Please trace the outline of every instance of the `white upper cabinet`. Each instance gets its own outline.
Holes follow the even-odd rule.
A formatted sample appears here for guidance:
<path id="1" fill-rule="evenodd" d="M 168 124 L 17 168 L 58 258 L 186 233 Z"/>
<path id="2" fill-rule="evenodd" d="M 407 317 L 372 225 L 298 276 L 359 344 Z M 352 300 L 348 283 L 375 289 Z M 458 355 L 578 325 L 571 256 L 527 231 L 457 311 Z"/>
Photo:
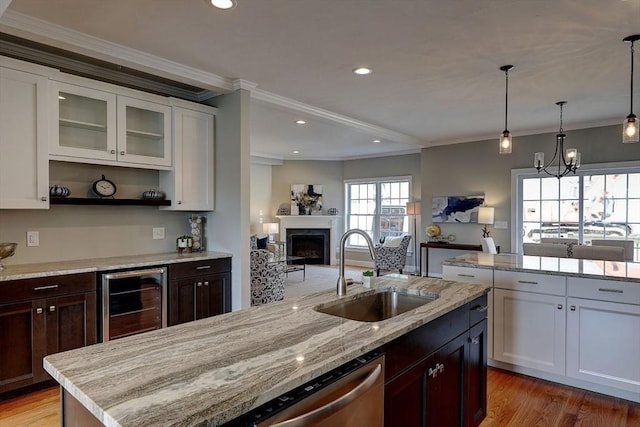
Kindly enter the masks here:
<path id="1" fill-rule="evenodd" d="M 47 106 L 48 80 L 46 76 L 19 70 L 21 63 L 8 58 L 0 57 L 0 209 L 49 209 L 48 191 L 49 181 L 47 126 L 48 122 Z M 37 71 L 42 70 L 44 74 L 48 69 L 28 64 L 27 69 Z"/>
<path id="2" fill-rule="evenodd" d="M 51 98 L 52 102 L 51 138 L 49 151 L 51 159 L 87 163 L 157 169 L 168 169 L 172 166 L 171 145 L 171 108 L 163 97 L 145 94 L 140 95 L 148 99 L 140 99 L 126 95 L 127 89 L 122 88 L 122 93 L 117 92 L 120 88 L 100 82 L 73 77 L 67 79 L 80 81 L 84 84 L 78 84 L 67 82 L 52 82 Z M 104 88 L 114 90 L 110 92 Z"/>
<path id="3" fill-rule="evenodd" d="M 173 115 L 173 149 L 174 167 L 172 171 L 160 172 L 160 187 L 172 202 L 172 206 L 160 209 L 184 211 L 212 211 L 214 207 L 214 123 L 215 108 L 185 103 L 179 100 L 174 100 Z"/>

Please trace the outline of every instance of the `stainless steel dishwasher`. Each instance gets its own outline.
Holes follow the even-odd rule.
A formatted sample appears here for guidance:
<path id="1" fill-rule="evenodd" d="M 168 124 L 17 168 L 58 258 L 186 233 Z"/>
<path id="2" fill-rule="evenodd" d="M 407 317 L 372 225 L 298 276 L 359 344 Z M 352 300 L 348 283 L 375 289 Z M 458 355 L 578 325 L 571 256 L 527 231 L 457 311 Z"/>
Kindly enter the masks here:
<path id="1" fill-rule="evenodd" d="M 246 418 L 247 422 L 239 425 L 246 425 L 258 427 L 296 427 L 307 426 L 330 427 L 382 427 L 384 423 L 384 356 L 378 349 L 351 361 L 251 411 Z"/>

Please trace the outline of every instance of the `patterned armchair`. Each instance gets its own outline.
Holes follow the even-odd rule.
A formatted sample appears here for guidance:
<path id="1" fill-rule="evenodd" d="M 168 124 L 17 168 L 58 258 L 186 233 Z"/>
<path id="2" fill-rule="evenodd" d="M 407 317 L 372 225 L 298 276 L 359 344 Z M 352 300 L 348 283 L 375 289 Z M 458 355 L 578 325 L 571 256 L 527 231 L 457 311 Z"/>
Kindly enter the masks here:
<path id="1" fill-rule="evenodd" d="M 283 300 L 285 292 L 284 278 L 285 264 L 279 263 L 269 262 L 269 259 L 275 255 L 267 250 L 257 248 L 257 235 L 250 235 L 250 264 L 251 270 L 250 274 L 251 286 L 251 305 L 253 306 Z"/>
<path id="2" fill-rule="evenodd" d="M 375 246 L 374 251 L 376 256 L 375 263 L 376 275 L 380 276 L 380 270 L 393 270 L 397 269 L 401 275 L 402 273 L 406 262 L 408 246 L 411 239 L 411 235 L 404 235 L 399 246 L 395 247 L 385 246 L 379 244 Z"/>

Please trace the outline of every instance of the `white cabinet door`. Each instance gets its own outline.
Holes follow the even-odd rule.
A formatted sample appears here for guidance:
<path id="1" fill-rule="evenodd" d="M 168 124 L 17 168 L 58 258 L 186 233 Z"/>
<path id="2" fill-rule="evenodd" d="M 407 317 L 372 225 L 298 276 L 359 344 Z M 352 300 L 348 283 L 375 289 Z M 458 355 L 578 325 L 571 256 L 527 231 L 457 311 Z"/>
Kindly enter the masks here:
<path id="1" fill-rule="evenodd" d="M 177 107 L 173 107 L 173 125 L 174 167 L 172 171 L 160 172 L 160 186 L 172 203 L 170 207 L 162 209 L 184 211 L 212 211 L 214 207 L 214 115 L 209 112 L 196 111 L 192 109 Z"/>
<path id="2" fill-rule="evenodd" d="M 566 322 L 565 297 L 499 289 L 494 289 L 494 350 L 493 355 L 495 360 L 562 375 L 565 375 L 565 334 Z"/>
<path id="3" fill-rule="evenodd" d="M 567 376 L 617 388 L 640 394 L 640 306 L 636 305 L 607 302 L 576 298 L 568 298 L 567 349 Z"/>
<path id="4" fill-rule="evenodd" d="M 136 165 L 150 165 L 170 167 L 172 163 L 171 146 L 171 106 L 156 103 L 118 95 L 117 100 L 117 147 L 118 162 Z"/>
<path id="5" fill-rule="evenodd" d="M 493 286 L 494 273 L 493 269 L 485 269 L 466 267 L 443 265 L 443 280 L 449 280 L 466 283 L 475 283 Z M 487 318 L 487 358 L 493 359 L 493 338 L 494 306 L 494 293 L 491 289 L 487 296 L 488 305 Z"/>
<path id="6" fill-rule="evenodd" d="M 69 160 L 68 157 L 80 159 L 105 160 L 115 161 L 117 157 L 116 134 L 116 95 L 102 91 L 75 85 L 59 82 L 52 82 L 52 111 L 52 116 L 50 133 L 51 137 L 49 150 L 52 159 Z"/>
<path id="7" fill-rule="evenodd" d="M 25 72 L 0 67 L 0 209 L 49 209 L 48 193 L 49 177 L 47 128 L 48 124 L 47 104 L 48 86 L 48 78 Z"/>

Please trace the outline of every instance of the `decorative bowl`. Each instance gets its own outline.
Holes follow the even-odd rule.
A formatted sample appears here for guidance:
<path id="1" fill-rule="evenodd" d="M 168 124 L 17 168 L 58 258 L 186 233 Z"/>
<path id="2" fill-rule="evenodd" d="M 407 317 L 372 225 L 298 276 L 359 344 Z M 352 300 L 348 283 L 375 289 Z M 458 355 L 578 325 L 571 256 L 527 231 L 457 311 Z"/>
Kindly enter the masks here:
<path id="1" fill-rule="evenodd" d="M 0 260 L 1 260 L 8 257 L 13 256 L 18 245 L 17 243 L 0 243 Z M 0 263 L 0 271 L 4 269 L 5 268 L 1 262 Z"/>

